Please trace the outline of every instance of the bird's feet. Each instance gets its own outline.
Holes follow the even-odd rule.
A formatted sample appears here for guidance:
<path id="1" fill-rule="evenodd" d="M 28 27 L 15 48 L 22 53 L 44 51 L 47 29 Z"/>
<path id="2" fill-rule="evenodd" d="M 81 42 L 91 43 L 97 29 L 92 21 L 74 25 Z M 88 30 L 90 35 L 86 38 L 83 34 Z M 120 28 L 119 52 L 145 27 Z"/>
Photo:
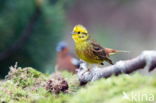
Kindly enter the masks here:
<path id="1" fill-rule="evenodd" d="M 111 59 L 107 58 L 105 59 L 107 63 L 108 61 L 108 63 L 113 65 L 114 64 Z"/>

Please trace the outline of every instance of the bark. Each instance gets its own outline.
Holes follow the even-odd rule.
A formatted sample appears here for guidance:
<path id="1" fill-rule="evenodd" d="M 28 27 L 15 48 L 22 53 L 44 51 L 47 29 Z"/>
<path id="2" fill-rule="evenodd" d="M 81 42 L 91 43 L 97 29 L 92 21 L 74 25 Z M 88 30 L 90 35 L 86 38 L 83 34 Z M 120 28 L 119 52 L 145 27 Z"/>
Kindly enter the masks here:
<path id="1" fill-rule="evenodd" d="M 82 63 L 80 66 L 80 68 L 77 73 L 78 75 L 79 80 L 81 85 L 86 84 L 88 82 L 97 80 L 101 78 L 107 78 L 113 75 L 117 75 L 115 76 L 122 74 L 129 74 L 134 72 L 140 69 L 144 69 L 146 68 L 149 72 L 154 70 L 156 66 L 156 51 L 143 51 L 140 55 L 132 59 L 123 61 L 119 61 L 115 64 L 107 67 L 101 67 L 103 68 L 96 67 L 98 66 L 91 68 L 93 69 L 88 70 L 86 63 Z"/>

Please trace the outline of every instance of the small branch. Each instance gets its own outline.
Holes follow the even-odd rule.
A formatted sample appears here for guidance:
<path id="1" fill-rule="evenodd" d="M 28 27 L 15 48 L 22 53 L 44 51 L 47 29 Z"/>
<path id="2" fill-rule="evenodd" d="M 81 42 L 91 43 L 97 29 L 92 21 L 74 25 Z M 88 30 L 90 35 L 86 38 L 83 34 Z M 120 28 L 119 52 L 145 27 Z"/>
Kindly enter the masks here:
<path id="1" fill-rule="evenodd" d="M 154 70 L 156 66 L 156 51 L 146 51 L 142 52 L 138 57 L 128 60 L 124 61 L 119 61 L 115 64 L 111 66 L 101 68 L 97 67 L 95 67 L 89 70 L 88 69 L 85 62 L 80 65 L 80 70 L 79 68 L 77 75 L 78 73 L 78 77 L 81 84 L 85 84 L 90 81 L 94 81 L 101 78 L 107 78 L 113 75 L 119 75 L 123 73 L 125 74 L 129 74 L 140 69 L 147 68 L 149 72 Z"/>

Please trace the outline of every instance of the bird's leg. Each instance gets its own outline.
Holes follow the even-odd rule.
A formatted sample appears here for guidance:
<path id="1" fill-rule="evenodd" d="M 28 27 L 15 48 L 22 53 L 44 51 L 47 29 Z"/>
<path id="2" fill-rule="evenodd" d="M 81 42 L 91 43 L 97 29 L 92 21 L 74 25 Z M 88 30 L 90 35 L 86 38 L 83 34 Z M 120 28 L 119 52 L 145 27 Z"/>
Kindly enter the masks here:
<path id="1" fill-rule="evenodd" d="M 94 67 L 94 64 L 91 64 L 87 63 L 88 72 L 89 71 Z"/>
<path id="2" fill-rule="evenodd" d="M 84 62 L 80 64 L 80 68 L 78 69 L 83 70 L 85 70 L 83 71 L 89 72 L 92 66 L 92 65 L 85 62 Z"/>
<path id="3" fill-rule="evenodd" d="M 113 63 L 111 59 L 107 58 L 105 58 L 105 61 L 108 62 L 108 63 L 113 65 Z"/>
<path id="4" fill-rule="evenodd" d="M 102 68 L 104 65 L 104 63 L 99 63 L 101 64 L 97 64 L 97 66 L 98 68 Z"/>
<path id="5" fill-rule="evenodd" d="M 91 64 L 84 61 L 80 59 L 81 64 L 79 65 L 84 64 L 85 64 L 83 67 L 85 66 L 86 71 L 90 71 L 91 69 L 95 67 L 95 64 Z M 80 65 L 80 67 L 81 67 L 81 66 Z"/>

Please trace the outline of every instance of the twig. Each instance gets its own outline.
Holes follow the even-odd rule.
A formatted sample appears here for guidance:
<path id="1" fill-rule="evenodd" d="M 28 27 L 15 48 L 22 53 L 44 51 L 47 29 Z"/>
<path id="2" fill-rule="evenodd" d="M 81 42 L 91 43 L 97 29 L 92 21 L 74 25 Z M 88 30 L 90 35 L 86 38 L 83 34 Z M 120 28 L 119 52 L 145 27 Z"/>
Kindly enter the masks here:
<path id="1" fill-rule="evenodd" d="M 86 63 L 82 63 L 80 66 L 80 70 L 79 68 L 77 75 L 78 73 L 78 77 L 81 85 L 85 84 L 90 81 L 94 81 L 101 78 L 107 78 L 113 75 L 118 75 L 123 73 L 125 74 L 129 74 L 137 70 L 145 68 L 148 69 L 149 72 L 154 70 L 156 66 L 156 51 L 143 51 L 140 55 L 135 58 L 129 60 L 123 61 L 119 61 L 115 64 L 111 66 L 100 68 L 98 67 L 94 67 L 91 69 L 89 71 L 86 65 Z"/>

